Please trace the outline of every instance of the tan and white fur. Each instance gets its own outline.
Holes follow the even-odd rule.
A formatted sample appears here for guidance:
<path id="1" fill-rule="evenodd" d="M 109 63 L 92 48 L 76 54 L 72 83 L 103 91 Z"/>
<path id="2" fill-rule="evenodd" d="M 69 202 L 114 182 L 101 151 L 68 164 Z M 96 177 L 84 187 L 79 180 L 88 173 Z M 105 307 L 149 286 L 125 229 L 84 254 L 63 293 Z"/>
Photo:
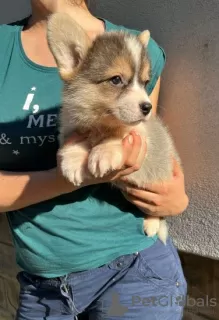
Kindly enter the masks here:
<path id="1" fill-rule="evenodd" d="M 80 186 L 86 178 L 84 167 L 87 160 L 90 173 L 96 177 L 102 177 L 111 171 L 121 167 L 122 159 L 122 139 L 133 129 L 146 141 L 147 149 L 146 156 L 140 169 L 128 176 L 129 182 L 141 188 L 147 183 L 153 183 L 165 181 L 171 178 L 172 172 L 172 155 L 181 163 L 173 142 L 167 129 L 157 116 L 152 115 L 150 100 L 145 88 L 150 79 L 150 62 L 146 51 L 150 36 L 148 29 L 137 36 L 121 31 L 104 33 L 91 41 L 83 29 L 71 18 L 67 14 L 57 13 L 50 17 L 48 24 L 48 42 L 57 63 L 61 77 L 64 81 L 63 100 L 60 117 L 60 146 L 74 131 L 80 134 L 87 133 L 87 140 L 75 145 L 70 144 L 63 146 L 61 154 L 61 168 L 64 176 L 70 180 L 75 186 Z M 166 220 L 155 217 L 149 217 L 144 219 L 144 230 L 148 236 L 158 235 L 165 244 L 168 234 Z M 116 187 L 123 189 L 123 183 L 115 182 Z"/>

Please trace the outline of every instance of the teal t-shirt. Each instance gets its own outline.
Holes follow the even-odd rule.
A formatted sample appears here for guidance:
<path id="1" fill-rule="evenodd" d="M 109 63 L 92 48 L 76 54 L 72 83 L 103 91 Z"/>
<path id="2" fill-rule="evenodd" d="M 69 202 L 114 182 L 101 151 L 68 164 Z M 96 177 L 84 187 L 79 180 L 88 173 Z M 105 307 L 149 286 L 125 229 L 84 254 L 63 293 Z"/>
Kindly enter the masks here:
<path id="1" fill-rule="evenodd" d="M 24 270 L 33 274 L 49 278 L 63 275 L 72 272 L 82 271 L 100 266 L 111 261 L 119 256 L 139 251 L 150 246 L 156 241 L 156 237 L 152 238 L 145 236 L 143 229 L 143 216 L 140 211 L 126 200 L 119 190 L 111 188 L 107 183 L 96 186 L 85 187 L 77 191 L 12 212 L 7 214 L 16 250 L 16 257 L 18 265 Z M 22 47 L 21 34 L 23 22 L 10 25 L 0 25 L 0 170 L 15 171 L 31 171 L 46 170 L 56 166 L 57 138 L 57 118 L 61 101 L 62 88 L 63 84 L 56 68 L 40 66 L 29 60 Z M 151 93 L 163 69 L 165 62 L 165 54 L 155 41 L 151 38 L 148 49 L 152 65 L 152 78 L 146 90 Z M 124 29 L 124 27 L 115 25 L 105 20 L 106 31 Z M 134 29 L 129 32 L 138 33 Z"/>

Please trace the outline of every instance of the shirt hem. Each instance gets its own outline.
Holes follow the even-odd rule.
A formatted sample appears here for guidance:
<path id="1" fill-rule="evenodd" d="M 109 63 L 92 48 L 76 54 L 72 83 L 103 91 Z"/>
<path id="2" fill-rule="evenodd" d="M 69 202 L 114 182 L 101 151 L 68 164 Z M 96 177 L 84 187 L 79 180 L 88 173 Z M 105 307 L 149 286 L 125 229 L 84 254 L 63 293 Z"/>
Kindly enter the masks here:
<path id="1" fill-rule="evenodd" d="M 101 266 L 106 265 L 110 263 L 121 256 L 135 253 L 141 251 L 150 247 L 155 244 L 158 238 L 156 235 L 155 237 L 147 238 L 148 241 L 150 238 L 150 242 L 142 241 L 142 243 L 136 247 L 132 247 L 130 250 L 126 250 L 122 251 L 118 254 L 113 254 L 104 259 L 99 259 L 99 260 L 92 263 L 85 263 L 84 262 L 83 267 L 78 268 L 76 267 L 69 270 L 69 268 L 64 269 L 64 268 L 60 271 L 60 267 L 58 268 L 60 272 L 53 271 L 51 271 L 51 263 L 48 267 L 49 271 L 34 272 L 34 270 L 29 270 L 23 266 L 19 266 L 21 267 L 23 271 L 27 272 L 33 275 L 45 278 L 52 278 L 61 277 L 67 275 L 71 273 L 78 272 L 89 271 L 93 269 L 98 268 Z"/>

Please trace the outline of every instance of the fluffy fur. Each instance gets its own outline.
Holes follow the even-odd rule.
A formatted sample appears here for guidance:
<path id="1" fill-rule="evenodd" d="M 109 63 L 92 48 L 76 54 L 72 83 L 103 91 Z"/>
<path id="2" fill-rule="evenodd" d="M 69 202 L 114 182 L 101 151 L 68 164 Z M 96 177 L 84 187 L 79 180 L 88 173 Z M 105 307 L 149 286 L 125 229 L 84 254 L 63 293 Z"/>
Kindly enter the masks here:
<path id="1" fill-rule="evenodd" d="M 48 23 L 48 41 L 58 66 L 61 76 L 64 81 L 63 100 L 60 117 L 60 145 L 64 143 L 65 139 L 74 131 L 80 134 L 87 133 L 87 140 L 75 145 L 67 145 L 63 147 L 61 154 L 61 168 L 64 175 L 75 185 L 79 186 L 85 179 L 84 163 L 88 160 L 88 168 L 91 174 L 97 177 L 102 177 L 110 171 L 121 167 L 122 159 L 122 139 L 133 129 L 140 134 L 141 138 L 147 141 L 147 153 L 142 166 L 139 170 L 129 175 L 129 181 L 138 187 L 143 188 L 146 183 L 162 182 L 172 177 L 172 155 L 181 163 L 173 142 L 167 129 L 158 117 L 152 116 L 150 100 L 146 92 L 145 87 L 150 78 L 150 62 L 146 52 L 150 34 L 147 30 L 136 36 L 123 32 L 110 32 L 100 35 L 92 42 L 81 27 L 66 14 L 57 13 L 51 16 Z M 144 229 L 148 236 L 158 235 L 165 244 L 168 233 L 165 220 L 153 217 L 145 218 Z M 122 184 L 116 181 L 115 186 L 122 189 Z"/>

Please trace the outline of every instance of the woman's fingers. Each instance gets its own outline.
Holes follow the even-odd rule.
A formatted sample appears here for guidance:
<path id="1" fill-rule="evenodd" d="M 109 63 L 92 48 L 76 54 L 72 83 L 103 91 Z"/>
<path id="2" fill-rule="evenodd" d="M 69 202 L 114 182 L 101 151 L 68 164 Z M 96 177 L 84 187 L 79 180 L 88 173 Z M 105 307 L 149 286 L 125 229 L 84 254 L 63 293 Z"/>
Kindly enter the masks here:
<path id="1" fill-rule="evenodd" d="M 162 216 L 158 210 L 157 211 L 157 206 L 152 203 L 148 202 L 142 201 L 133 196 L 128 194 L 129 193 L 123 192 L 123 194 L 126 199 L 127 200 L 133 204 L 137 207 L 142 211 L 147 214 L 149 214 L 156 217 L 156 216 L 158 217 Z M 163 216 L 165 216 L 164 213 Z"/>
<path id="2" fill-rule="evenodd" d="M 152 205 L 160 206 L 161 202 L 160 196 L 158 194 L 146 191 L 147 190 L 138 189 L 135 187 L 127 186 L 126 185 L 125 190 L 128 195 L 133 197 L 137 200 L 141 201 L 145 201 L 149 204 L 154 204 Z"/>
<path id="3" fill-rule="evenodd" d="M 123 161 L 121 165 L 121 168 L 126 167 L 128 166 L 127 161 L 127 160 L 132 152 L 133 145 L 134 141 L 133 134 L 130 133 L 130 134 L 125 137 L 122 142 L 123 150 Z"/>
<path id="4" fill-rule="evenodd" d="M 146 143 L 143 142 L 140 136 L 136 132 L 132 131 L 129 136 L 124 139 L 123 142 L 124 164 L 123 162 L 124 169 L 119 172 L 121 178 L 122 177 L 128 175 L 138 170 L 141 166 L 145 156 L 146 150 Z"/>
<path id="5" fill-rule="evenodd" d="M 125 167 L 132 167 L 138 165 L 138 158 L 141 150 L 142 142 L 140 135 L 139 136 L 136 132 L 132 131 L 128 137 L 129 144 L 131 144 L 132 148 L 128 148 L 128 150 L 123 150 L 126 154 L 126 158 L 124 162 Z M 126 149 L 126 144 L 125 144 L 123 149 Z M 126 153 L 128 151 L 130 152 L 128 153 Z"/>
<path id="6" fill-rule="evenodd" d="M 146 151 L 146 144 L 136 132 L 132 131 L 129 136 L 124 139 L 123 142 L 124 163 L 123 165 L 125 168 L 118 172 L 118 177 L 116 178 L 122 178 L 129 175 L 134 172 L 138 170 L 141 166 L 145 157 Z"/>

